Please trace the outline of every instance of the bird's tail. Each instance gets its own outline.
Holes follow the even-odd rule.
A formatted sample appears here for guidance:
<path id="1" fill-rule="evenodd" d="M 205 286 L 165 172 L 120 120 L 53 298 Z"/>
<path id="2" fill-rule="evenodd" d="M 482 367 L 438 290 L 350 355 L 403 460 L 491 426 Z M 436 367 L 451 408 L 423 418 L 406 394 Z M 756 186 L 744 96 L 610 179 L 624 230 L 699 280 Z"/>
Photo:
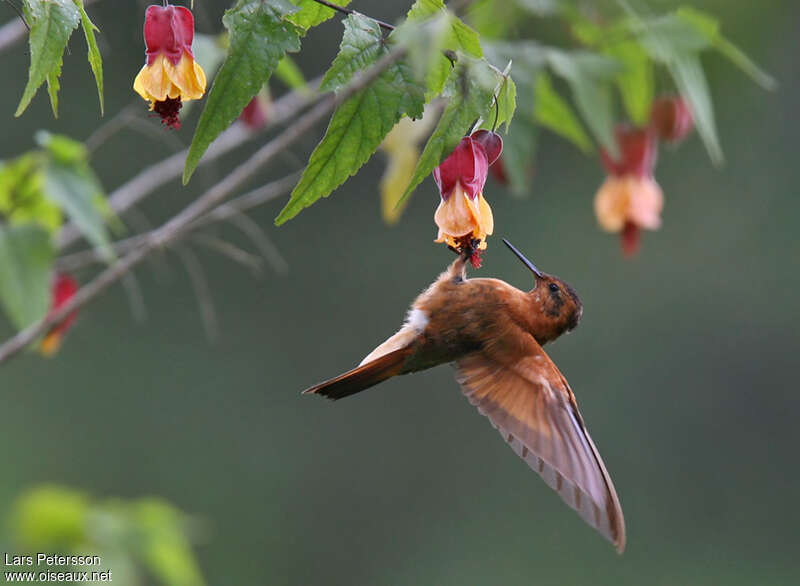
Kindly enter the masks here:
<path id="1" fill-rule="evenodd" d="M 391 377 L 403 373 L 403 368 L 407 358 L 412 353 L 412 349 L 407 346 L 387 353 L 338 376 L 334 378 L 306 389 L 302 394 L 318 394 L 333 400 L 337 400 L 357 393 L 373 386 Z"/>

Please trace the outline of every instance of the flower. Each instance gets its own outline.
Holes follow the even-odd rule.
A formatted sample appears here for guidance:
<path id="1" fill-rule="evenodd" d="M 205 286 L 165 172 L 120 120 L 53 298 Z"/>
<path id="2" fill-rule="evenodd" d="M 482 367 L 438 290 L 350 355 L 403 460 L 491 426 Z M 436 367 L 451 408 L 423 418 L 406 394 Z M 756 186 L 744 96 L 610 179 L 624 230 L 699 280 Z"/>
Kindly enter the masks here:
<path id="1" fill-rule="evenodd" d="M 595 214 L 600 225 L 606 231 L 620 233 L 623 251 L 628 257 L 638 250 L 641 229 L 655 230 L 659 228 L 661 223 L 660 215 L 663 207 L 663 193 L 652 176 L 657 154 L 657 146 L 653 130 L 647 128 L 641 129 L 620 125 L 615 130 L 616 138 L 620 154 L 620 159 L 614 159 L 605 151 L 601 151 L 601 157 L 609 175 L 595 196 L 594 204 Z"/>
<path id="2" fill-rule="evenodd" d="M 486 238 L 493 233 L 493 217 L 492 212 L 482 193 L 487 177 L 489 166 L 496 161 L 502 151 L 502 139 L 495 133 L 484 130 L 480 130 L 467 137 L 463 137 L 455 149 L 432 173 L 441 195 L 441 200 L 433 218 L 439 229 L 436 241 L 445 243 L 459 253 L 469 253 L 472 264 L 476 267 L 480 266 L 480 251 L 487 247 Z"/>
<path id="3" fill-rule="evenodd" d="M 66 274 L 57 274 L 53 281 L 51 289 L 51 306 L 48 315 L 52 315 L 60 309 L 65 304 L 72 299 L 79 287 L 74 278 Z M 43 338 L 40 347 L 41 353 L 46 356 L 52 356 L 60 347 L 63 337 L 74 322 L 77 316 L 77 311 L 73 311 L 59 323 L 52 327 Z"/>
<path id="4" fill-rule="evenodd" d="M 256 94 L 242 111 L 239 118 L 251 131 L 257 131 L 262 129 L 266 126 L 268 119 L 268 108 L 269 104 L 267 100 Z"/>
<path id="5" fill-rule="evenodd" d="M 421 150 L 420 143 L 429 133 L 436 120 L 439 109 L 436 105 L 429 105 L 425 110 L 422 117 L 416 120 L 406 117 L 400 119 L 382 141 L 380 148 L 386 155 L 387 164 L 380 181 L 381 212 L 384 221 L 390 225 L 398 222 L 404 210 L 410 201 L 410 197 L 402 199 L 407 187 L 411 181 L 419 159 Z"/>
<path id="6" fill-rule="evenodd" d="M 655 130 L 660 138 L 666 142 L 675 143 L 682 141 L 692 130 L 694 123 L 692 112 L 686 101 L 679 96 L 665 96 L 654 101 L 651 111 L 651 125 Z"/>
<path id="7" fill-rule="evenodd" d="M 163 5 L 152 5 L 147 8 L 145 16 L 144 33 L 146 48 L 146 62 L 134 81 L 134 90 L 144 99 L 150 101 L 150 109 L 160 115 L 163 125 L 173 128 L 180 128 L 179 112 L 183 101 L 199 99 L 205 94 L 206 78 L 203 69 L 195 62 L 191 47 L 194 34 L 194 19 L 190 10 L 183 6 Z"/>

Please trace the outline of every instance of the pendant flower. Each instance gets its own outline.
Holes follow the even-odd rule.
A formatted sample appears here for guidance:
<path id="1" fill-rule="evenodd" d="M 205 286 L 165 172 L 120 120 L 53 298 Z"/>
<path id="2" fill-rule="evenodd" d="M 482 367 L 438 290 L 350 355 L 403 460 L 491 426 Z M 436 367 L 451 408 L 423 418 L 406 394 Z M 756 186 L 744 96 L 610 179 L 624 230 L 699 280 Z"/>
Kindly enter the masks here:
<path id="1" fill-rule="evenodd" d="M 614 129 L 620 153 L 620 160 L 614 160 L 604 150 L 600 154 L 609 175 L 595 196 L 594 205 L 595 212 L 599 225 L 606 231 L 620 233 L 623 252 L 629 257 L 638 250 L 641 229 L 655 230 L 659 228 L 661 223 L 660 215 L 663 207 L 663 193 L 652 176 L 657 154 L 657 145 L 654 133 L 650 128 L 640 129 L 631 128 L 625 125 L 621 125 Z"/>
<path id="2" fill-rule="evenodd" d="M 248 127 L 251 131 L 258 131 L 264 128 L 268 121 L 268 108 L 269 104 L 266 99 L 261 98 L 260 95 L 255 95 L 248 104 L 242 111 L 239 117 L 243 124 Z"/>
<path id="3" fill-rule="evenodd" d="M 146 62 L 134 81 L 134 90 L 144 99 L 150 101 L 150 110 L 158 113 L 164 125 L 173 128 L 180 128 L 179 112 L 183 101 L 199 99 L 203 96 L 206 88 L 206 78 L 203 69 L 195 62 L 191 47 L 194 34 L 194 19 L 191 11 L 182 6 L 164 5 L 152 5 L 147 8 L 145 16 L 144 33 L 146 48 Z"/>
<path id="4" fill-rule="evenodd" d="M 480 252 L 487 247 L 486 238 L 493 233 L 493 217 L 492 212 L 482 193 L 487 177 L 489 166 L 496 161 L 502 151 L 502 139 L 495 133 L 480 129 L 468 137 L 463 137 L 451 155 L 432 172 L 441 195 L 441 200 L 433 218 L 439 229 L 436 242 L 443 242 L 460 254 L 469 252 L 471 263 L 477 268 L 481 265 Z"/>
<path id="5" fill-rule="evenodd" d="M 74 296 L 78 289 L 78 284 L 72 276 L 65 274 L 57 274 L 53 282 L 51 289 L 51 306 L 49 311 L 50 315 L 56 312 Z M 51 356 L 57 352 L 60 346 L 64 336 L 75 320 L 77 316 L 77 311 L 73 311 L 62 321 L 51 328 L 42 340 L 39 348 L 41 353 L 46 356 Z"/>
<path id="6" fill-rule="evenodd" d="M 651 109 L 651 125 L 655 130 L 661 140 L 671 143 L 679 143 L 690 133 L 694 125 L 692 112 L 687 102 L 679 96 L 664 96 L 655 100 Z"/>

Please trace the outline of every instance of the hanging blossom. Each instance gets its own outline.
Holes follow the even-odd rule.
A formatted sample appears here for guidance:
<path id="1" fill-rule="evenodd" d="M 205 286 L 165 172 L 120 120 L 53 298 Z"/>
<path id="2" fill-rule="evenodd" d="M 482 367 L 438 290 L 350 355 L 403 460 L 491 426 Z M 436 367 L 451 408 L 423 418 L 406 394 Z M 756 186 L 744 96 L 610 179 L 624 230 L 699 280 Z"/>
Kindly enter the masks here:
<path id="1" fill-rule="evenodd" d="M 204 95 L 206 87 L 206 76 L 200 65 L 195 62 L 192 50 L 192 44 L 194 33 L 194 19 L 190 10 L 184 7 L 168 5 L 150 5 L 145 13 L 144 34 L 146 49 L 146 62 L 134 81 L 134 90 L 144 99 L 150 101 L 150 110 L 157 113 L 165 126 L 177 129 L 180 125 L 179 112 L 184 101 L 199 99 Z"/>
<path id="2" fill-rule="evenodd" d="M 487 247 L 486 238 L 493 233 L 493 217 L 491 209 L 482 193 L 487 177 L 489 166 L 497 160 L 502 151 L 502 140 L 498 134 L 484 130 L 480 130 L 467 137 L 463 137 L 453 152 L 432 173 L 441 195 L 441 200 L 433 218 L 439 229 L 436 241 L 445 243 L 459 253 L 469 253 L 471 263 L 477 268 L 481 265 L 480 251 Z"/>
<path id="3" fill-rule="evenodd" d="M 79 287 L 77 281 L 69 275 L 65 274 L 57 274 L 54 279 L 51 288 L 51 303 L 48 315 L 52 315 L 73 298 Z M 77 315 L 77 311 L 73 311 L 59 323 L 52 327 L 43 338 L 39 347 L 41 353 L 46 356 L 51 356 L 57 352 L 61 345 L 63 338 L 76 319 Z"/>
<path id="4" fill-rule="evenodd" d="M 681 142 L 693 130 L 694 122 L 692 112 L 687 102 L 679 96 L 662 96 L 655 100 L 651 109 L 651 125 L 661 140 L 675 144 Z"/>
<path id="5" fill-rule="evenodd" d="M 595 213 L 599 224 L 606 231 L 620 233 L 623 252 L 629 257 L 639 249 L 642 229 L 655 230 L 661 226 L 661 213 L 663 206 L 663 195 L 661 189 L 652 176 L 657 154 L 657 144 L 655 131 L 651 128 L 633 128 L 627 125 L 619 125 L 614 129 L 620 158 L 614 159 L 605 150 L 601 151 L 602 161 L 609 175 L 595 196 L 594 205 Z"/>
<path id="6" fill-rule="evenodd" d="M 267 124 L 269 116 L 268 113 L 270 105 L 270 101 L 265 97 L 260 94 L 256 94 L 242 111 L 239 118 L 246 127 L 252 131 L 258 131 L 263 129 Z"/>

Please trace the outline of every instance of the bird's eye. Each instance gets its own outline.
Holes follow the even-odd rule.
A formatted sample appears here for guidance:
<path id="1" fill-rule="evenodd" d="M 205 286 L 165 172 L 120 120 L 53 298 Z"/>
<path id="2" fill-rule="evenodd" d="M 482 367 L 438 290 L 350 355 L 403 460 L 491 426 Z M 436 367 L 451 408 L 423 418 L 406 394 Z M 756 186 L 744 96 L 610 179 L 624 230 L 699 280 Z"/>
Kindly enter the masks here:
<path id="1" fill-rule="evenodd" d="M 559 286 L 555 283 L 550 283 L 549 286 L 550 291 L 554 292 L 558 292 L 559 290 Z"/>

